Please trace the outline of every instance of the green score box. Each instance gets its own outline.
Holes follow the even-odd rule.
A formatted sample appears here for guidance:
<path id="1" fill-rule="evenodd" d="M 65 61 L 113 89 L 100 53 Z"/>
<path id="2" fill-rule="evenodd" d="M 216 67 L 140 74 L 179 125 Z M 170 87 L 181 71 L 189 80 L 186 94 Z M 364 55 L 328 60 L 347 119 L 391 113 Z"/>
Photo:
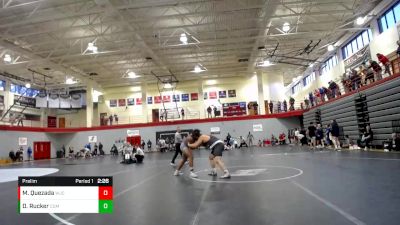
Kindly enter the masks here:
<path id="1" fill-rule="evenodd" d="M 113 201 L 111 200 L 99 200 L 99 213 L 104 214 L 109 214 L 113 212 Z"/>

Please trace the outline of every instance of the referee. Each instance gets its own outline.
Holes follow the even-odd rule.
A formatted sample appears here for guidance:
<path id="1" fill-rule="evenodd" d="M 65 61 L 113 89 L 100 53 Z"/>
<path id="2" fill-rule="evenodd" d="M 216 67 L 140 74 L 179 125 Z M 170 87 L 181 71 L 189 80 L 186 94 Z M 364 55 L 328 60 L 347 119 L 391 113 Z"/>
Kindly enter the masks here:
<path id="1" fill-rule="evenodd" d="M 177 128 L 177 133 L 176 131 L 174 140 L 175 146 L 175 153 L 172 159 L 170 164 L 171 166 L 175 166 L 175 160 L 178 155 L 178 152 L 182 157 L 182 152 L 180 148 L 180 146 L 182 142 L 182 136 L 180 132 L 180 128 L 178 126 Z"/>

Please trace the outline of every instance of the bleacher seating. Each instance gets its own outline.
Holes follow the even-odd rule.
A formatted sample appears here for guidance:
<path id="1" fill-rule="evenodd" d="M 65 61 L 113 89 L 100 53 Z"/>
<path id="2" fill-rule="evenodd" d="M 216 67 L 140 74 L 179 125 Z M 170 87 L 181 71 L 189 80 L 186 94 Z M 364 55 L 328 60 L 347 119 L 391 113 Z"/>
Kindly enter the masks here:
<path id="1" fill-rule="evenodd" d="M 303 115 L 303 122 L 305 127 L 307 127 L 311 121 L 315 123 L 316 122 L 315 113 L 318 108 L 321 112 L 321 121 L 322 125 L 328 124 L 332 119 L 336 119 L 342 131 L 341 136 L 348 135 L 351 139 L 356 139 L 360 138 L 361 134 L 359 127 L 364 125 L 359 123 L 355 99 L 361 95 L 366 95 L 367 111 L 364 113 L 368 113 L 369 123 L 374 133 L 374 141 L 372 144 L 376 146 L 381 146 L 383 141 L 391 137 L 391 135 L 394 131 L 395 125 L 400 119 L 400 77 L 398 76 L 385 82 L 367 88 L 363 88 L 360 92 L 356 92 L 342 98 L 334 100 L 306 111 Z"/>
<path id="2" fill-rule="evenodd" d="M 370 125 L 374 133 L 374 144 L 379 145 L 386 139 L 391 138 L 391 134 L 393 133 L 393 121 L 400 119 L 400 78 L 398 78 L 370 89 L 363 91 L 366 95 L 367 99 L 368 110 L 370 119 L 369 118 Z"/>

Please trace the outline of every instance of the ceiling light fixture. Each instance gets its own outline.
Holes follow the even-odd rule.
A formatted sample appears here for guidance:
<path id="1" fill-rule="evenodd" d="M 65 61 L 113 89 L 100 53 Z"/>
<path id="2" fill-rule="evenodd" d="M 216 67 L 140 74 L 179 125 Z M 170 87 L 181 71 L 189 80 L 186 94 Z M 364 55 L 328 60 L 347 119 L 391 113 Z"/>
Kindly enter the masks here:
<path id="1" fill-rule="evenodd" d="M 96 47 L 95 44 L 96 43 L 90 42 L 88 44 L 87 50 L 91 51 L 93 53 L 97 53 L 98 51 L 97 45 Z"/>
<path id="2" fill-rule="evenodd" d="M 65 84 L 70 85 L 77 83 L 78 82 L 73 79 L 74 78 L 68 77 L 70 78 L 66 78 Z"/>
<path id="3" fill-rule="evenodd" d="M 330 46 L 329 44 L 327 48 L 328 50 L 329 51 L 334 51 L 335 49 L 335 48 L 331 43 Z"/>
<path id="4" fill-rule="evenodd" d="M 4 59 L 3 57 L 4 62 L 9 63 L 12 61 L 11 56 L 9 54 L 5 54 Z"/>
<path id="5" fill-rule="evenodd" d="M 363 25 L 365 23 L 366 19 L 366 17 L 361 17 L 361 16 L 356 19 L 356 24 L 359 25 Z"/>
<path id="6" fill-rule="evenodd" d="M 171 83 L 166 83 L 165 85 L 164 83 L 164 88 L 168 89 L 172 88 L 172 87 Z"/>
<path id="7" fill-rule="evenodd" d="M 282 27 L 282 30 L 287 33 L 290 29 L 290 24 L 287 22 L 285 22 Z"/>
<path id="8" fill-rule="evenodd" d="M 276 64 L 271 63 L 269 59 L 265 59 L 263 62 L 258 64 L 258 67 L 268 67 Z"/>
<path id="9" fill-rule="evenodd" d="M 194 69 L 190 72 L 196 73 L 200 73 L 206 71 L 206 69 L 200 64 L 196 65 L 195 65 Z"/>
<path id="10" fill-rule="evenodd" d="M 31 84 L 30 83 L 26 83 L 25 86 L 25 87 L 29 89 L 30 87 L 31 89 Z"/>
<path id="11" fill-rule="evenodd" d="M 314 63 L 310 63 L 309 66 L 310 68 L 314 66 Z"/>
<path id="12" fill-rule="evenodd" d="M 180 40 L 179 38 L 180 42 L 182 42 L 182 44 L 187 45 L 188 43 L 188 39 L 186 34 L 184 33 L 183 32 L 180 36 Z"/>
<path id="13" fill-rule="evenodd" d="M 138 76 L 135 72 L 131 71 L 130 70 L 127 74 L 127 78 L 129 78 L 133 79 L 138 77 Z"/>

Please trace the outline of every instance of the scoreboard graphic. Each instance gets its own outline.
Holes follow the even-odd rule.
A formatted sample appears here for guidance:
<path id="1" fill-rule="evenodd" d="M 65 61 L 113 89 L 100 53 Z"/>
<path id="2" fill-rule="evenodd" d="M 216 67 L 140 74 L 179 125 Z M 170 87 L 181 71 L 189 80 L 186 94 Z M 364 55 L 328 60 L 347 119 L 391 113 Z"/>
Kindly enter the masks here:
<path id="1" fill-rule="evenodd" d="M 113 186 L 112 177 L 55 177 L 48 176 L 44 177 L 18 177 L 18 213 L 93 213 L 108 214 L 113 212 Z"/>

